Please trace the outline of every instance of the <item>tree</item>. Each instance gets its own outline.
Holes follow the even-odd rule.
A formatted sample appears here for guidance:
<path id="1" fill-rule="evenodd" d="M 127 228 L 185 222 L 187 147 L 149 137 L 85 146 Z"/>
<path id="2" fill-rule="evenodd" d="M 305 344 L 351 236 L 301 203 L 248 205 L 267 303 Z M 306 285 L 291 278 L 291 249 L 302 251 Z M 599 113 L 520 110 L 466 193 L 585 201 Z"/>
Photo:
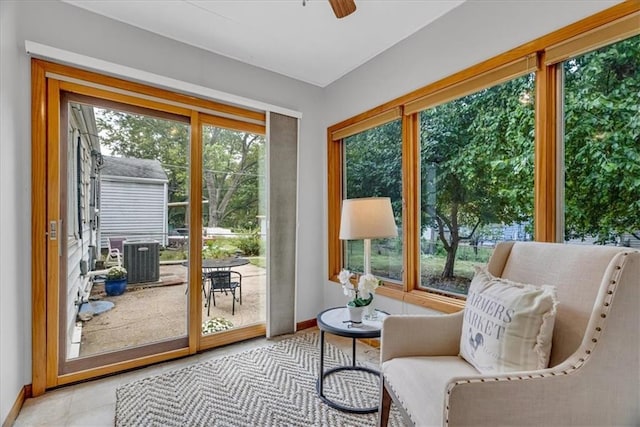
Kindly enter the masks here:
<path id="1" fill-rule="evenodd" d="M 208 202 L 208 227 L 214 227 L 225 224 L 225 219 L 233 213 L 238 217 L 238 211 L 243 210 L 248 215 L 243 215 L 245 228 L 256 228 L 258 211 L 259 164 L 264 155 L 264 138 L 260 135 L 209 126 L 203 126 L 203 176 Z M 241 196 L 239 203 L 232 204 L 234 195 Z M 237 192 L 242 185 L 243 191 Z"/>
<path id="2" fill-rule="evenodd" d="M 394 214 L 402 213 L 402 137 L 400 120 L 396 120 L 378 127 L 365 131 L 349 137 L 345 139 L 346 173 L 346 198 L 377 197 L 391 197 Z"/>
<path id="3" fill-rule="evenodd" d="M 616 241 L 625 233 L 632 234 L 640 239 L 640 158 L 640 36 L 636 36 L 570 60 L 564 63 L 565 159 L 565 240 L 593 237 L 600 243 Z"/>
<path id="4" fill-rule="evenodd" d="M 473 238 L 479 227 L 490 224 L 531 221 L 533 206 L 533 131 L 534 127 L 533 104 L 530 99 L 533 88 L 533 77 L 528 75 L 421 112 L 420 128 L 421 142 L 421 163 L 424 186 L 423 193 L 422 228 L 429 226 L 436 229 L 447 255 L 441 277 L 453 278 L 456 255 L 461 240 Z"/>
<path id="5" fill-rule="evenodd" d="M 100 142 L 107 152 L 124 157 L 159 160 L 168 178 L 168 202 L 183 202 L 187 200 L 188 194 L 188 151 L 190 136 L 188 124 L 180 122 L 143 115 L 99 108 L 95 108 L 96 123 L 100 138 Z M 176 228 L 184 225 L 186 210 L 169 210 L 169 223 Z"/>
<path id="6" fill-rule="evenodd" d="M 210 227 L 223 226 L 236 227 L 238 220 L 243 228 L 256 228 L 258 224 L 257 216 L 259 212 L 258 199 L 258 187 L 264 178 L 259 169 L 260 163 L 264 156 L 264 138 L 260 135 L 203 125 L 203 195 L 207 200 L 208 207 L 203 216 L 203 223 Z M 96 116 L 101 143 L 113 154 L 129 157 L 159 160 L 168 176 L 169 182 L 169 202 L 183 202 L 188 199 L 189 161 L 189 152 L 190 130 L 188 124 L 160 118 L 118 111 L 98 109 Z M 169 220 L 171 226 L 178 227 L 184 225 L 186 210 L 178 212 L 171 210 Z"/>

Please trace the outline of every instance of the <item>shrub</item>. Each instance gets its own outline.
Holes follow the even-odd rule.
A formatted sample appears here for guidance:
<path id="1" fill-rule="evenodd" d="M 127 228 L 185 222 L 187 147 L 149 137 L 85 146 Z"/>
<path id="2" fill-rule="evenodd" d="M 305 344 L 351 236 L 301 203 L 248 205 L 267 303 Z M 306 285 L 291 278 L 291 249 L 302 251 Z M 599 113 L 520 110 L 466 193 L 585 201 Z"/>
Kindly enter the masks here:
<path id="1" fill-rule="evenodd" d="M 261 254 L 262 248 L 262 239 L 257 231 L 254 231 L 242 237 L 235 238 L 234 245 L 246 256 L 256 256 Z"/>
<path id="2" fill-rule="evenodd" d="M 202 258 L 207 259 L 224 258 L 232 256 L 233 250 L 223 246 L 216 244 L 212 242 L 208 242 L 206 246 L 202 252 Z"/>

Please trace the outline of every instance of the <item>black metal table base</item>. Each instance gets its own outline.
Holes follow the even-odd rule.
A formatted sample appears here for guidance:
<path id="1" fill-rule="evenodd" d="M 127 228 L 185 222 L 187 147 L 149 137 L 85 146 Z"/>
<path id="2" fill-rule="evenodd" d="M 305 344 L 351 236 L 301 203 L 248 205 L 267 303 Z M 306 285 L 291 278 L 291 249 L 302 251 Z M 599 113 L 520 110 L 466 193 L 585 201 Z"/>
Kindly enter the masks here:
<path id="1" fill-rule="evenodd" d="M 379 377 L 379 371 L 366 367 L 356 365 L 356 338 L 352 338 L 352 365 L 335 367 L 324 372 L 324 358 L 325 336 L 325 330 L 320 330 L 320 375 L 317 381 L 316 387 L 318 395 L 322 401 L 331 407 L 344 412 L 365 414 L 368 413 L 373 413 L 378 411 L 378 406 L 363 408 L 357 408 L 351 407 L 332 401 L 324 395 L 324 380 L 328 375 L 343 371 L 359 371 L 373 374 Z"/>
<path id="2" fill-rule="evenodd" d="M 358 371 L 367 372 L 376 376 L 379 377 L 379 372 L 370 368 L 359 366 L 340 366 L 328 370 L 322 374 L 322 378 L 318 379 L 316 389 L 321 400 L 329 406 L 344 412 L 364 414 L 378 412 L 378 406 L 366 408 L 356 408 L 347 406 L 333 401 L 324 395 L 324 391 L 322 390 L 324 378 L 331 374 L 342 371 Z"/>

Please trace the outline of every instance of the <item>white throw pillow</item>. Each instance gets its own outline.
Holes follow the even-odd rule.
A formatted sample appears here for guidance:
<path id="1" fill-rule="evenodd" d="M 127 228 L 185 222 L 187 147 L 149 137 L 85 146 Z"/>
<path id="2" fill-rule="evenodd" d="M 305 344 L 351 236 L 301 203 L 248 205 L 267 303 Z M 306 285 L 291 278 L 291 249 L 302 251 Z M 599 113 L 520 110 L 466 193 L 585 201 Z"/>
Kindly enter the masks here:
<path id="1" fill-rule="evenodd" d="M 464 315 L 460 347 L 460 355 L 482 373 L 495 373 L 542 369 L 547 367 L 551 348 L 553 328 L 556 314 L 557 299 L 555 287 L 546 285 L 541 287 L 514 282 L 491 275 L 485 267 L 476 267 L 476 272 L 469 289 Z"/>

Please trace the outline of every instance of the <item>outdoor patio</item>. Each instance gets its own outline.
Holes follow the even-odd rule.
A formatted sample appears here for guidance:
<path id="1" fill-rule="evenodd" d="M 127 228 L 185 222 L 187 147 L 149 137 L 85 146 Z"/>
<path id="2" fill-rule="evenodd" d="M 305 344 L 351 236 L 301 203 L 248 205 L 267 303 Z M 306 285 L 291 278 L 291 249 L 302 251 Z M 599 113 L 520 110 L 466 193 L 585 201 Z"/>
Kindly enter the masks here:
<path id="1" fill-rule="evenodd" d="M 180 264 L 160 265 L 160 282 L 129 284 L 125 293 L 118 296 L 107 296 L 101 283 L 94 285 L 90 297 L 92 301 L 109 301 L 115 305 L 112 309 L 81 322 L 80 357 L 97 354 L 118 349 L 128 348 L 187 335 L 187 268 Z M 208 319 L 221 318 L 232 322 L 233 327 L 241 327 L 264 321 L 266 302 L 266 272 L 264 268 L 250 264 L 233 268 L 242 274 L 242 305 L 236 302 L 235 315 L 232 315 L 232 295 L 216 294 L 216 306 L 212 305 L 209 317 L 203 303 L 203 322 Z"/>

